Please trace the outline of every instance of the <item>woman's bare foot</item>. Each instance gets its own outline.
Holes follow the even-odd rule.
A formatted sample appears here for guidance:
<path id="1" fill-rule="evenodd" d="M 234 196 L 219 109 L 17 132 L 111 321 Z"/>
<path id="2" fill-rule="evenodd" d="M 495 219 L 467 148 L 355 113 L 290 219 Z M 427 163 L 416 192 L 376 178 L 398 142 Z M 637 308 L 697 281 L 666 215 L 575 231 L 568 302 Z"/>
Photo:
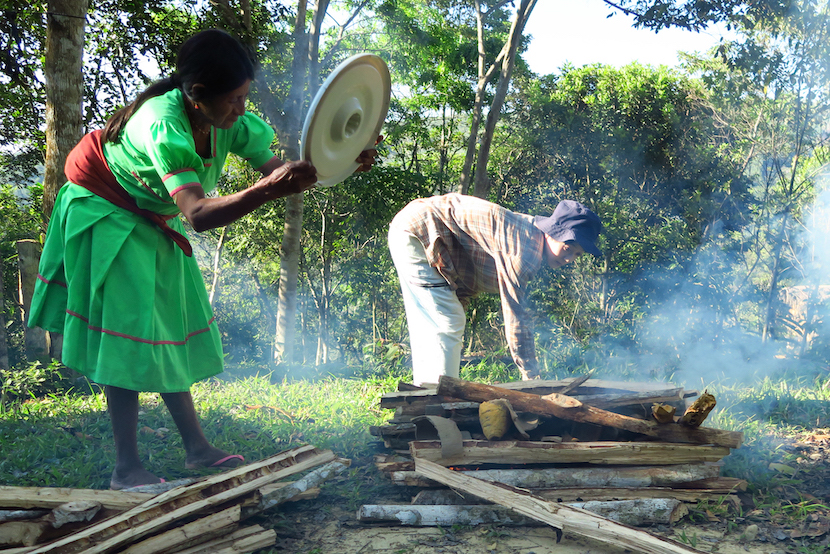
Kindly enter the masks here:
<path id="1" fill-rule="evenodd" d="M 110 489 L 115 490 L 120 490 L 131 487 L 149 484 L 156 484 L 164 481 L 143 468 L 138 469 L 119 471 L 118 469 L 114 470 L 111 478 Z"/>
<path id="2" fill-rule="evenodd" d="M 236 467 L 245 463 L 244 459 L 241 455 L 228 453 L 212 446 L 203 450 L 196 452 L 189 452 L 186 457 L 185 468 L 188 469 L 211 468 L 231 468 Z"/>

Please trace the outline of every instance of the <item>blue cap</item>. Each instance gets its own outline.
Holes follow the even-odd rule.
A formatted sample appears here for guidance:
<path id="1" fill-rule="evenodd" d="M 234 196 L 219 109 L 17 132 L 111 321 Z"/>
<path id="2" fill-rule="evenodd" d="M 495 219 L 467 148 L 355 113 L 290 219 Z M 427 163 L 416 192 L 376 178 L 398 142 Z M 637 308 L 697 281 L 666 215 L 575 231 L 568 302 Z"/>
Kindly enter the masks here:
<path id="1" fill-rule="evenodd" d="M 587 252 L 595 256 L 601 256 L 601 252 L 597 247 L 595 243 L 602 230 L 602 225 L 598 215 L 581 203 L 571 200 L 564 200 L 559 203 L 550 217 L 536 216 L 533 224 L 539 229 L 557 241 L 564 242 L 570 240 L 576 241 Z"/>

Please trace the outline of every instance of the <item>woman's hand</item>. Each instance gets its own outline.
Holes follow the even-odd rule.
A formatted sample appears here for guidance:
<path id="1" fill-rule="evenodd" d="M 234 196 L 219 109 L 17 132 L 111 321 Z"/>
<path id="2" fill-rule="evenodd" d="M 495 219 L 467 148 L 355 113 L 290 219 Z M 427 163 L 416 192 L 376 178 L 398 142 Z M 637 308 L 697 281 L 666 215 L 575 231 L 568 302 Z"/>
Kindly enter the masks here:
<path id="1" fill-rule="evenodd" d="M 269 198 L 277 198 L 303 192 L 313 187 L 318 181 L 315 167 L 308 161 L 293 161 L 283 163 L 261 178 L 254 186 L 265 191 Z"/>
<path id="2" fill-rule="evenodd" d="M 378 153 L 377 149 L 373 148 L 362 151 L 356 160 L 359 166 L 354 172 L 362 172 L 369 171 L 375 163 Z M 375 143 L 376 146 L 383 140 L 383 136 L 378 136 Z"/>
<path id="3" fill-rule="evenodd" d="M 284 163 L 276 157 L 259 169 L 264 176 L 250 187 L 229 195 L 209 198 L 205 196 L 202 187 L 192 187 L 183 189 L 176 193 L 174 199 L 182 213 L 197 232 L 226 225 L 244 216 L 269 201 L 294 194 L 300 193 L 314 186 L 317 182 L 316 169 L 309 161 L 299 161 Z"/>

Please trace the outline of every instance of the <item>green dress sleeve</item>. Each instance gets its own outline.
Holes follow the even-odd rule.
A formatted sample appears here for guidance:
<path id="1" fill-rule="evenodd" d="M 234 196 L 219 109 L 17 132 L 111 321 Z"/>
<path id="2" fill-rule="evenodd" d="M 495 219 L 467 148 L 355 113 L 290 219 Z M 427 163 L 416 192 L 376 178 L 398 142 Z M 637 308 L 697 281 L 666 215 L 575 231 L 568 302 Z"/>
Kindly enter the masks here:
<path id="1" fill-rule="evenodd" d="M 202 185 L 197 172 L 203 168 L 203 159 L 196 153 L 192 137 L 189 131 L 175 121 L 160 119 L 152 124 L 145 143 L 145 151 L 156 170 L 165 188 L 171 196 L 183 189 Z"/>
<path id="2" fill-rule="evenodd" d="M 271 147 L 275 134 L 274 130 L 260 117 L 250 112 L 246 112 L 243 116 L 239 118 L 234 126 L 234 132 L 230 146 L 230 151 L 246 160 L 253 168 L 257 169 L 272 159 L 276 155 L 272 152 Z"/>

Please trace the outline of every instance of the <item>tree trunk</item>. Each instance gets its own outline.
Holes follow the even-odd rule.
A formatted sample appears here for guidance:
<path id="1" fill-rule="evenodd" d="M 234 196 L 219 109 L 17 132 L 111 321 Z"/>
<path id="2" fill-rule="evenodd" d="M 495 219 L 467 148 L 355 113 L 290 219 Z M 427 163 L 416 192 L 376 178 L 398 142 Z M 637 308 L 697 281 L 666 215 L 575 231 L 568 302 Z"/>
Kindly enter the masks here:
<path id="1" fill-rule="evenodd" d="M 2 263 L 0 265 L 0 370 L 8 370 L 9 368 L 8 348 L 6 328 L 5 311 L 5 299 L 3 273 Z"/>
<path id="2" fill-rule="evenodd" d="M 505 53 L 504 47 L 490 68 L 485 72 L 485 47 L 483 23 L 483 15 L 480 2 L 476 0 L 475 4 L 477 25 L 478 61 L 478 79 L 470 127 L 470 132 L 467 142 L 467 148 L 459 182 L 458 192 L 463 195 L 468 193 L 473 163 L 475 159 L 476 149 L 478 142 L 478 132 L 481 119 L 485 88 L 492 78 L 498 65 Z"/>
<path id="3" fill-rule="evenodd" d="M 47 25 L 44 70 L 46 97 L 45 113 L 46 129 L 46 153 L 44 167 L 44 182 L 43 211 L 48 217 L 51 213 L 58 190 L 65 183 L 64 166 L 66 156 L 82 137 L 83 129 L 82 104 L 83 92 L 82 53 L 83 55 L 85 17 L 88 5 L 87 0 L 47 0 Z"/>
<path id="4" fill-rule="evenodd" d="M 218 294 L 218 287 L 221 270 L 221 257 L 227 233 L 228 226 L 224 226 L 222 230 L 214 255 L 213 266 L 213 275 L 209 297 L 209 303 L 212 309 L 214 307 L 216 298 Z"/>
<path id="5" fill-rule="evenodd" d="M 279 290 L 278 297 L 279 302 L 275 333 L 275 347 L 274 354 L 276 363 L 290 363 L 293 359 L 298 279 L 301 248 L 301 238 L 304 203 L 303 194 L 296 194 L 286 198 L 286 205 L 283 240 L 281 245 Z M 301 119 L 309 57 L 308 35 L 305 30 L 305 23 L 307 8 L 307 0 L 299 0 L 295 22 L 294 38 L 295 42 L 292 66 L 292 83 L 286 104 L 286 118 L 287 124 L 285 134 L 281 141 L 284 151 L 283 158 L 290 160 L 299 160 L 299 142 L 301 127 Z"/>
<path id="6" fill-rule="evenodd" d="M 19 240 L 17 244 L 18 257 L 20 305 L 22 306 L 22 315 L 24 326 L 24 338 L 26 357 L 30 362 L 38 361 L 47 366 L 50 360 L 47 333 L 39 327 L 31 327 L 27 325 L 34 288 L 37 277 L 40 256 L 39 245 L 35 240 Z"/>
<path id="7" fill-rule="evenodd" d="M 503 104 L 507 94 L 517 51 L 527 21 L 536 3 L 536 0 L 522 0 L 520 5 L 517 9 L 508 40 L 505 45 L 506 53 L 502 62 L 499 82 L 488 113 L 487 121 L 480 145 L 476 162 L 474 196 L 485 198 L 489 195 L 491 184 L 487 172 L 487 168 L 495 127 L 498 121 Z"/>

